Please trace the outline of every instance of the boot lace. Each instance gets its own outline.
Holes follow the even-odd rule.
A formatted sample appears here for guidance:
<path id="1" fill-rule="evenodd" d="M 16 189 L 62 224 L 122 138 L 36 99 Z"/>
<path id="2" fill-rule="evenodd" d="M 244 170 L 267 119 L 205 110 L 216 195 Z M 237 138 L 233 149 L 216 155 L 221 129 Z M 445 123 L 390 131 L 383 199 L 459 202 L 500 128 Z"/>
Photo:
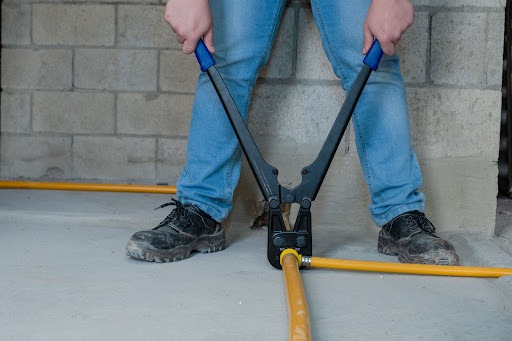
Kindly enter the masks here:
<path id="1" fill-rule="evenodd" d="M 172 197 L 171 202 L 165 203 L 160 206 L 155 208 L 154 210 L 160 209 L 171 205 L 175 207 L 167 217 L 157 226 L 152 230 L 156 230 L 163 226 L 171 224 L 171 223 L 176 226 L 179 222 L 181 226 L 184 222 L 186 227 L 192 226 L 192 221 L 188 214 L 188 211 L 184 205 Z"/>
<path id="2" fill-rule="evenodd" d="M 420 228 L 426 232 L 432 235 L 436 236 L 436 233 L 435 228 L 431 222 L 426 218 L 425 214 L 418 212 L 418 213 L 415 217 Z"/>

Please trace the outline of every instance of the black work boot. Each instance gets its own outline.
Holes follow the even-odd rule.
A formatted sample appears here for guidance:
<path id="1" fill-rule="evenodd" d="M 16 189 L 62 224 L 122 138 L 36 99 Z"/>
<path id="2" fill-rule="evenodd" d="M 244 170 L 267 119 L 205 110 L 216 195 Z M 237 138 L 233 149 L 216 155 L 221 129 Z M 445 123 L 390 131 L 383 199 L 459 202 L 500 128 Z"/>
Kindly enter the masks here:
<path id="1" fill-rule="evenodd" d="M 459 258 L 452 244 L 438 236 L 435 232 L 435 228 L 431 222 L 425 217 L 424 213 L 417 211 L 411 211 L 398 216 L 384 226 L 379 233 L 378 242 L 378 251 L 388 255 L 398 255 L 398 260 L 403 263 L 435 264 L 438 265 L 458 265 Z"/>
<path id="2" fill-rule="evenodd" d="M 167 262 L 178 261 L 189 257 L 192 251 L 198 251 L 202 253 L 206 253 L 219 251 L 225 248 L 225 237 L 223 228 L 207 214 L 194 205 L 184 205 L 172 198 L 172 202 L 160 206 L 159 208 L 171 205 L 176 206 L 173 210 L 158 226 L 151 230 L 137 232 L 131 237 L 126 246 L 126 251 L 127 255 L 142 260 L 160 262 Z"/>

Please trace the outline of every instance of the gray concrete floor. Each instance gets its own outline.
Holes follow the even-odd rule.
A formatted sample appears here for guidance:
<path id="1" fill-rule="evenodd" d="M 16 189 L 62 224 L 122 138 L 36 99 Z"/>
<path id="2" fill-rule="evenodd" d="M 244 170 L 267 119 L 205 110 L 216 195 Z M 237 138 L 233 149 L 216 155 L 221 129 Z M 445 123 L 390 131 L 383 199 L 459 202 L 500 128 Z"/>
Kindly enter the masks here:
<path id="1" fill-rule="evenodd" d="M 226 250 L 212 254 L 194 254 L 190 259 L 170 264 L 159 264 L 136 261 L 124 255 L 124 244 L 133 232 L 153 226 L 169 213 L 166 209 L 152 211 L 170 196 L 132 194 L 13 190 L 0 190 L 0 239 L 3 243 L 0 265 L 0 340 L 286 340 L 288 323 L 282 272 L 272 268 L 266 261 L 266 231 L 250 231 L 244 223 L 230 222 L 227 232 L 229 246 Z M 512 276 L 495 279 L 454 278 L 317 270 L 302 271 L 311 317 L 313 340 L 512 340 Z M 498 205 L 498 238 L 491 239 L 478 235 L 453 234 L 449 237 L 459 251 L 464 265 L 512 267 L 512 204 L 506 200 Z M 314 229 L 314 252 L 316 256 L 397 262 L 395 258 L 378 254 L 376 250 L 377 229 L 373 227 L 349 226 L 341 228 L 330 226 Z"/>

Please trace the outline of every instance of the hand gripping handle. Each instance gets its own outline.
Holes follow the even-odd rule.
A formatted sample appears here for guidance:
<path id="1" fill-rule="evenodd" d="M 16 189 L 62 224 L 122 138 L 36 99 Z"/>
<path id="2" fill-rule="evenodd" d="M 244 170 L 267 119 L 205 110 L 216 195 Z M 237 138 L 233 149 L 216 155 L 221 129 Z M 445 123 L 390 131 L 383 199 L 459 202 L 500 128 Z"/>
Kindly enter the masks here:
<path id="1" fill-rule="evenodd" d="M 212 55 L 211 54 L 208 50 L 202 39 L 200 39 L 197 45 L 195 52 L 196 57 L 200 66 L 202 72 L 204 72 L 208 70 L 211 66 L 215 65 L 215 60 L 214 60 Z"/>
<path id="2" fill-rule="evenodd" d="M 378 69 L 378 65 L 380 61 L 383 54 L 383 52 L 379 42 L 375 39 L 370 49 L 366 55 L 363 61 L 363 63 L 367 65 L 375 71 Z"/>

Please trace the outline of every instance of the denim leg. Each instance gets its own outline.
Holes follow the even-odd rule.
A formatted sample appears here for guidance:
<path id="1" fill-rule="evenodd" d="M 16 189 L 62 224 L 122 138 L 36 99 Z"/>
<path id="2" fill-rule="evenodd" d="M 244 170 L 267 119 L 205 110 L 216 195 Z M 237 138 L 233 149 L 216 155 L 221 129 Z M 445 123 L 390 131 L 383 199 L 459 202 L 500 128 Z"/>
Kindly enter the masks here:
<path id="1" fill-rule="evenodd" d="M 372 74 L 357 105 L 352 119 L 357 147 L 363 172 L 368 185 L 371 198 L 369 209 L 373 219 L 378 226 L 382 226 L 401 213 L 413 210 L 424 211 L 424 196 L 419 190 L 422 184 L 421 171 L 410 141 L 407 100 L 400 69 L 398 55 L 390 56 L 385 55 L 380 63 L 378 71 Z M 324 49 L 333 67 L 334 72 L 341 79 L 344 90 L 350 89 L 362 65 L 363 25 L 371 0 L 311 0 L 316 23 L 320 32 Z"/>
<path id="2" fill-rule="evenodd" d="M 177 183 L 177 197 L 182 203 L 196 205 L 218 222 L 224 220 L 232 208 L 232 199 L 234 190 L 239 180 L 241 164 L 241 152 L 238 141 L 220 101 L 207 75 L 200 74 L 194 102 L 187 148 L 187 162 Z M 210 4 L 214 21 L 214 41 L 216 66 L 230 91 L 242 115 L 246 118 L 252 90 L 257 78 L 258 72 L 268 59 L 274 37 L 284 8 L 285 0 L 211 0 Z"/>

